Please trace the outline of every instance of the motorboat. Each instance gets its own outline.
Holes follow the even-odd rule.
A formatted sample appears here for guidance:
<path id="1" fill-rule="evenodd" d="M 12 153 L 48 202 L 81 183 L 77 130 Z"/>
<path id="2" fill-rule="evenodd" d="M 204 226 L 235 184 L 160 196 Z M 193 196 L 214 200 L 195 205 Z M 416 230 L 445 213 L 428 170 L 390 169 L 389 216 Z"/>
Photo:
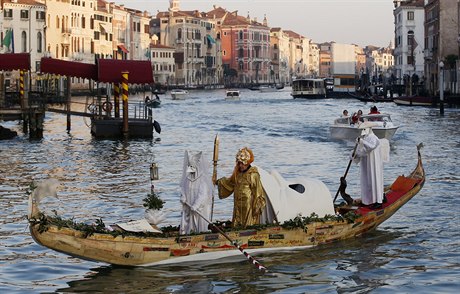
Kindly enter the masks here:
<path id="1" fill-rule="evenodd" d="M 375 123 L 376 126 L 372 128 L 375 135 L 381 139 L 384 138 L 391 140 L 395 133 L 399 127 L 393 123 L 389 114 L 369 114 L 367 115 L 363 115 L 355 122 L 352 117 L 342 117 L 335 119 L 333 125 L 330 126 L 330 136 L 335 139 L 341 139 L 354 141 L 361 133 L 362 129 L 358 128 L 361 123 L 369 121 Z"/>
<path id="2" fill-rule="evenodd" d="M 171 96 L 173 100 L 184 100 L 189 93 L 187 90 L 181 89 L 174 89 L 176 90 L 171 90 Z"/>
<path id="3" fill-rule="evenodd" d="M 303 78 L 301 79 L 297 79 L 292 82 L 292 90 L 291 95 L 294 98 L 327 98 L 326 88 L 326 84 L 324 79 L 309 78 Z"/>
<path id="4" fill-rule="evenodd" d="M 226 90 L 226 92 L 225 99 L 228 100 L 240 100 L 240 91 L 238 90 Z"/>

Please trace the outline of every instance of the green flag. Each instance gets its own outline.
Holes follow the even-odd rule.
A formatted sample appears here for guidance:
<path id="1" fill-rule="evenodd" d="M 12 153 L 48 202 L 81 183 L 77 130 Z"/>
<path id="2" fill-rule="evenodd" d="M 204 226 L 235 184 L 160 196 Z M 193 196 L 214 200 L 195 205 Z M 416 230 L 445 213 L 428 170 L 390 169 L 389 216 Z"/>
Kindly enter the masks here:
<path id="1" fill-rule="evenodd" d="M 5 34 L 5 36 L 3 40 L 3 46 L 7 46 L 5 47 L 9 48 L 11 44 L 12 30 L 10 29 L 8 29 Z"/>

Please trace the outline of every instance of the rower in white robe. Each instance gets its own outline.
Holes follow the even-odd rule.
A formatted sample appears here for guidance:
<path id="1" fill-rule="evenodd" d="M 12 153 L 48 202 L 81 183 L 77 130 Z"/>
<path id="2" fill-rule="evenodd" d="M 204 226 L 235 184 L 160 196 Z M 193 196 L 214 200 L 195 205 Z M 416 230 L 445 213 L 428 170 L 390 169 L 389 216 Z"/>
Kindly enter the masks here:
<path id="1" fill-rule="evenodd" d="M 373 133 L 372 128 L 377 124 L 370 122 L 364 122 L 359 127 L 362 131 L 356 151 L 354 162 L 360 164 L 361 201 L 365 205 L 373 205 L 373 208 L 380 208 L 382 204 L 384 195 L 384 186 L 383 163 L 389 161 L 389 143 L 387 139 L 380 139 Z"/>
<path id="2" fill-rule="evenodd" d="M 194 153 L 187 151 L 185 152 L 184 161 L 183 174 L 181 182 L 181 198 L 180 200 L 183 205 L 180 228 L 180 234 L 188 234 L 192 232 L 198 233 L 208 231 L 208 222 L 195 212 L 199 211 L 208 221 L 211 217 L 212 205 L 212 197 L 213 189 L 211 176 L 209 173 L 209 165 L 203 157 L 202 152 Z"/>

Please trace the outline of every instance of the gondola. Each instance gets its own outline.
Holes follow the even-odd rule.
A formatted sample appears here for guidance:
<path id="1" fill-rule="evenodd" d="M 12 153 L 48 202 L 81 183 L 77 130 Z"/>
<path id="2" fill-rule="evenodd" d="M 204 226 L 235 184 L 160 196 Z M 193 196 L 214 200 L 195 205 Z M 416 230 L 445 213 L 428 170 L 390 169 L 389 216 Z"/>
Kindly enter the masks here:
<path id="1" fill-rule="evenodd" d="M 416 168 L 406 176 L 400 174 L 384 191 L 387 200 L 380 209 L 361 205 L 357 200 L 350 204 L 344 203 L 336 204 L 330 196 L 304 204 L 305 200 L 299 205 L 292 205 L 279 216 L 279 220 L 273 223 L 243 228 L 236 228 L 225 226 L 225 222 L 214 222 L 212 228 L 209 232 L 184 235 L 180 235 L 178 230 L 153 227 L 146 232 L 132 232 L 124 230 L 119 225 L 107 226 L 100 220 L 94 225 L 83 225 L 68 221 L 63 221 L 60 217 L 46 215 L 38 209 L 41 196 L 37 197 L 36 189 L 29 196 L 29 205 L 28 218 L 31 235 L 37 243 L 49 248 L 77 258 L 123 266 L 151 266 L 170 263 L 193 262 L 215 259 L 236 255 L 242 256 L 240 251 L 244 249 L 247 254 L 308 248 L 359 237 L 365 233 L 373 230 L 390 217 L 421 190 L 425 182 L 425 173 L 419 148 Z M 279 190 L 285 183 L 288 193 L 297 193 L 294 197 L 302 197 L 302 191 L 294 187 L 299 184 L 286 181 L 277 174 L 271 176 L 276 177 L 281 186 L 263 187 L 268 190 L 272 189 Z M 304 210 L 304 213 L 295 215 L 297 206 L 311 208 L 320 207 L 319 211 Z M 272 203 L 275 211 L 283 205 L 290 205 L 281 198 Z M 47 194 L 53 194 L 52 188 Z"/>

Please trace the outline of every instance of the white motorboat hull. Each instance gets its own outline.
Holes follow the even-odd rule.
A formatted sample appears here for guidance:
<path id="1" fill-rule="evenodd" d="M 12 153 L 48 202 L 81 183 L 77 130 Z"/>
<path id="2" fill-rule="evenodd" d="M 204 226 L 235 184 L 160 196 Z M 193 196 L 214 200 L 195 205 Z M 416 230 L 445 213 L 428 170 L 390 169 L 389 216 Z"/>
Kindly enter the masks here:
<path id="1" fill-rule="evenodd" d="M 185 100 L 186 96 L 188 95 L 188 91 L 182 90 L 177 91 L 177 90 L 175 91 L 171 91 L 171 96 L 172 100 Z"/>
<path id="2" fill-rule="evenodd" d="M 336 139 L 351 140 L 351 141 L 356 140 L 357 137 L 360 136 L 362 130 L 354 126 L 330 126 L 330 134 L 332 138 Z M 392 127 L 390 128 L 373 128 L 372 130 L 377 137 L 381 139 L 383 138 L 391 140 L 398 128 L 399 127 Z"/>

